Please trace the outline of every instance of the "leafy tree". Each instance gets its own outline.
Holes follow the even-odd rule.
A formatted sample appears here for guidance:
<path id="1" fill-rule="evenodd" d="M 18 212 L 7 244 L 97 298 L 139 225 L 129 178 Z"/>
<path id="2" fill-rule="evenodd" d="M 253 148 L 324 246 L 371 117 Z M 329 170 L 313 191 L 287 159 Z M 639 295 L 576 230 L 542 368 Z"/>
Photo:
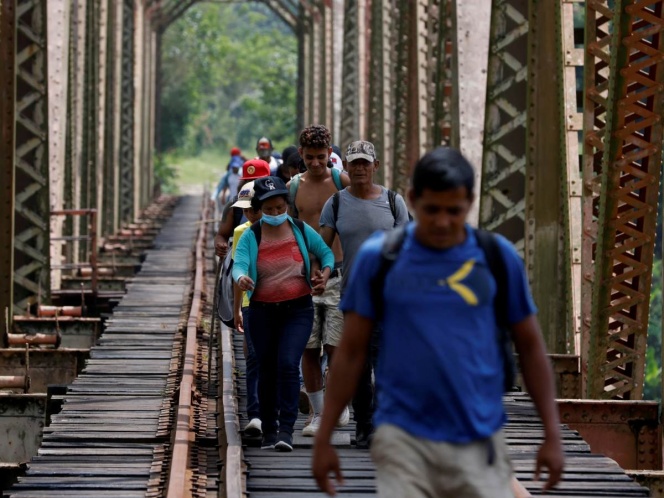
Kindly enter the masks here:
<path id="1" fill-rule="evenodd" d="M 241 146 L 251 156 L 258 138 L 265 135 L 271 138 L 276 150 L 294 142 L 296 128 L 297 39 L 291 30 L 265 5 L 257 3 L 237 4 L 199 4 L 191 8 L 165 32 L 162 42 L 162 58 L 161 143 L 164 150 L 175 149 L 187 155 L 198 154 L 203 150 L 213 148 L 226 154 L 232 146 Z"/>

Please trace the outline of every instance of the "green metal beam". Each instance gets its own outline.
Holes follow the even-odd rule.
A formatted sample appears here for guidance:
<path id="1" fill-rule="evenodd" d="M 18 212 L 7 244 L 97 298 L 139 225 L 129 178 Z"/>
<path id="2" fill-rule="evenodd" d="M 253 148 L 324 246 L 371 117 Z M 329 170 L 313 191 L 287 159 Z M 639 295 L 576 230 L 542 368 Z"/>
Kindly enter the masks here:
<path id="1" fill-rule="evenodd" d="M 14 198 L 15 172 L 14 168 L 15 134 L 15 15 L 14 1 L 3 0 L 0 6 L 0 57 L 4 62 L 4 70 L 0 72 L 0 187 L 2 191 L 0 202 L 0 238 L 3 242 L 0 246 L 0 317 L 1 323 L 0 330 L 4 330 L 5 324 L 5 312 L 11 318 L 13 314 L 13 287 L 14 251 L 13 247 L 14 229 Z"/>
<path id="2" fill-rule="evenodd" d="M 49 192 L 48 139 L 47 70 L 46 19 L 45 0 L 18 0 L 16 11 L 16 97 L 15 186 L 14 279 L 14 313 L 24 313 L 38 295 L 47 300 L 50 294 L 49 241 Z"/>

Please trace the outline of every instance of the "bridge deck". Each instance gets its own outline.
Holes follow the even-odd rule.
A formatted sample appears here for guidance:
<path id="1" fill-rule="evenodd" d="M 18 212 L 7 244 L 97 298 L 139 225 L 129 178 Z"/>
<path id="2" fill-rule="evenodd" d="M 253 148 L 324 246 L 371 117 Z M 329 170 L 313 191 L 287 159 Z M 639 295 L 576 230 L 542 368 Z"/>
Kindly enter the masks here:
<path id="1" fill-rule="evenodd" d="M 245 438 L 244 456 L 247 467 L 246 486 L 251 498 L 305 498 L 322 496 L 311 475 L 311 454 L 313 439 L 299 436 L 307 416 L 300 414 L 295 427 L 295 450 L 291 453 L 280 453 L 259 449 L 255 440 Z M 546 497 L 638 497 L 649 496 L 649 490 L 637 484 L 610 458 L 590 453 L 590 448 L 576 432 L 562 425 L 563 444 L 566 456 L 566 466 L 563 480 L 554 492 L 547 493 Z M 526 394 L 517 393 L 504 397 L 509 420 L 505 430 L 516 477 L 533 496 L 542 494 L 541 483 L 533 482 L 536 452 L 543 439 L 543 430 L 532 403 Z M 352 420 L 348 426 L 338 431 L 335 440 L 345 478 L 345 485 L 338 489 L 340 498 L 375 496 L 375 470 L 368 451 L 354 448 L 354 424 Z M 242 348 L 242 338 L 235 335 L 234 340 L 234 349 L 236 360 L 241 428 L 248 422 L 245 412 L 244 360 Z"/>

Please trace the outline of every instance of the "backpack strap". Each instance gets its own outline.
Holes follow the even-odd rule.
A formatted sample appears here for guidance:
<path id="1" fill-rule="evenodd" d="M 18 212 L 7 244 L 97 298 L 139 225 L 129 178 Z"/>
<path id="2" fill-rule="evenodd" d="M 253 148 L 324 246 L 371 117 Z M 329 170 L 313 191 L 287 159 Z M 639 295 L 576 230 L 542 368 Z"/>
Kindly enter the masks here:
<path id="1" fill-rule="evenodd" d="M 293 214 L 293 218 L 299 218 L 299 213 L 296 206 L 296 201 L 295 203 L 297 192 L 299 187 L 300 179 L 302 173 L 300 173 L 291 178 L 289 185 L 289 195 Z"/>
<path id="2" fill-rule="evenodd" d="M 376 313 L 377 319 L 381 319 L 384 312 L 384 303 L 383 292 L 387 274 L 397 259 L 407 235 L 405 225 L 386 233 L 381 250 L 379 268 L 370 283 L 371 297 Z"/>
<path id="3" fill-rule="evenodd" d="M 508 299 L 508 274 L 506 264 L 496 236 L 490 232 L 478 229 L 475 233 L 478 244 L 484 253 L 490 271 L 496 282 L 496 294 L 494 300 L 494 312 L 498 328 L 498 342 L 504 365 L 505 391 L 511 391 L 514 386 L 516 372 L 510 326 L 507 311 L 509 306 Z"/>
<path id="4" fill-rule="evenodd" d="M 306 247 L 308 248 L 308 242 L 305 228 L 305 224 L 302 220 L 295 218 L 293 218 L 294 225 L 300 230 L 304 242 Z"/>
<path id="5" fill-rule="evenodd" d="M 388 200 L 391 212 L 396 224 L 397 217 L 396 204 L 396 195 L 397 195 L 395 191 L 388 189 L 387 192 Z"/>
<path id="6" fill-rule="evenodd" d="M 262 233 L 261 227 L 260 220 L 258 220 L 251 225 L 250 228 L 254 234 L 256 240 L 257 246 L 259 246 L 261 241 Z"/>
<path id="7" fill-rule="evenodd" d="M 339 170 L 333 167 L 331 170 L 333 180 L 338 191 L 345 189 L 344 188 L 341 179 L 341 174 Z"/>
<path id="8" fill-rule="evenodd" d="M 339 192 L 336 192 L 332 197 L 332 202 L 333 218 L 335 226 L 335 230 L 338 234 L 336 227 L 338 216 L 339 206 L 340 200 L 340 196 Z"/>

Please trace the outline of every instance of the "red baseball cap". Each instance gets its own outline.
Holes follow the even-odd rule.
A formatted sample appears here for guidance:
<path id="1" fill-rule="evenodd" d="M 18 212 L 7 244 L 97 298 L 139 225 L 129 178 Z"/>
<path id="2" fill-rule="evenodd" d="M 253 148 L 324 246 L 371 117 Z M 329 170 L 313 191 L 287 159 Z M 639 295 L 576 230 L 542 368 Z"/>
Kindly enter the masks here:
<path id="1" fill-rule="evenodd" d="M 232 156 L 241 155 L 241 150 L 237 147 L 233 147 L 230 151 L 230 155 Z"/>
<path id="2" fill-rule="evenodd" d="M 246 161 L 243 165 L 242 169 L 242 173 L 241 180 L 248 180 L 260 178 L 270 176 L 270 168 L 269 164 L 265 161 L 261 159 L 253 159 Z"/>

